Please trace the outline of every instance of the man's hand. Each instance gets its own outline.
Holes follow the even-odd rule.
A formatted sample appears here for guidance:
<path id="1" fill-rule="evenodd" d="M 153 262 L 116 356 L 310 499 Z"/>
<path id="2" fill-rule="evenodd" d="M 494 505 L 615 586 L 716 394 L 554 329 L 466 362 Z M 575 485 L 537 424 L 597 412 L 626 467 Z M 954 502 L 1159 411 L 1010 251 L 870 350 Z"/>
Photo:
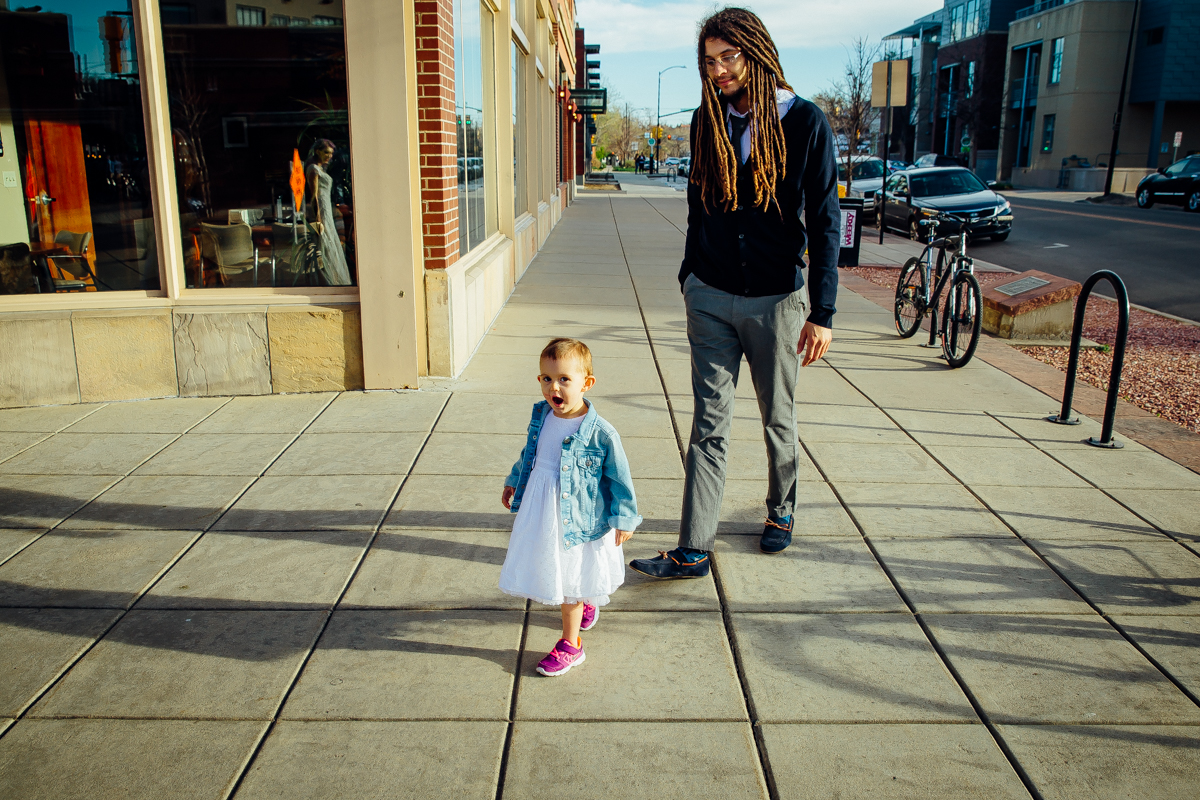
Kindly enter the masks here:
<path id="1" fill-rule="evenodd" d="M 633 533 L 632 531 L 615 530 L 616 545 L 621 546 L 632 537 Z"/>
<path id="2" fill-rule="evenodd" d="M 805 322 L 801 332 L 797 348 L 797 353 L 805 353 L 801 366 L 807 366 L 823 357 L 829 348 L 832 338 L 832 329 L 822 327 L 810 322 Z"/>
<path id="3" fill-rule="evenodd" d="M 511 501 L 515 493 L 515 488 L 510 486 L 505 486 L 502 493 L 502 503 L 506 509 L 511 510 Z"/>

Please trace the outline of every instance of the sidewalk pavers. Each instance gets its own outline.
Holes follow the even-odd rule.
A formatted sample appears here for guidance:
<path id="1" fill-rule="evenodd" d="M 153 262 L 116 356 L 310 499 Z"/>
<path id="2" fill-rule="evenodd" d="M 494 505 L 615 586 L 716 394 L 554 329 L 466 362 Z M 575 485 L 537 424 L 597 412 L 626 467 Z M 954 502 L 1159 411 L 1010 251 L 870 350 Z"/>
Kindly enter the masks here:
<path id="1" fill-rule="evenodd" d="M 586 639 L 588 662 L 561 679 L 544 679 L 532 669 L 557 638 L 558 612 L 500 593 L 496 585 L 513 517 L 499 505 L 500 485 L 525 442 L 540 349 L 552 335 L 578 336 L 592 347 L 599 382 L 590 396 L 623 437 L 645 522 L 624 549 L 628 561 L 675 545 L 692 408 L 688 344 L 677 275 L 687 212 L 681 194 L 582 195 L 540 252 L 459 379 L 432 379 L 422 391 L 205 398 L 0 410 L 0 796 L 109 798 L 137 792 L 163 798 L 393 795 L 525 798 L 569 792 L 578 798 L 691 797 L 1097 798 L 1186 796 L 1200 779 L 1200 475 L 1130 441 L 1122 451 L 1096 451 L 1079 443 L 1100 430 L 1092 418 L 1071 429 L 1043 421 L 1058 402 L 981 359 L 953 372 L 930 350 L 895 336 L 889 310 L 843 289 L 830 355 L 802 371 L 796 405 L 802 454 L 796 543 L 775 557 L 758 552 L 766 487 L 762 429 L 747 368 L 741 368 L 713 577 L 665 584 L 631 573 Z M 908 245 L 892 242 L 880 254 L 901 261 Z"/>

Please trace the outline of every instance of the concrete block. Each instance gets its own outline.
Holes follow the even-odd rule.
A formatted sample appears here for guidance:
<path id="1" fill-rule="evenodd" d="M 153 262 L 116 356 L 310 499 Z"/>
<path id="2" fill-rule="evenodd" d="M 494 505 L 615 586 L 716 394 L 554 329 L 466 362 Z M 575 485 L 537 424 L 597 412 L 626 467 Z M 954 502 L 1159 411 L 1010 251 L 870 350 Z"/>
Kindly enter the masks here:
<path id="1" fill-rule="evenodd" d="M 228 533 L 211 532 L 204 535 L 139 602 L 138 608 L 225 608 L 241 606 L 259 609 L 279 608 L 284 610 L 331 607 L 341 592 L 365 548 L 369 537 L 368 532 L 250 532 Z"/>
<path id="2" fill-rule="evenodd" d="M 293 440 L 292 434 L 255 434 L 251 433 L 227 434 L 189 434 L 182 436 L 136 470 L 134 475 L 168 475 L 259 476 Z"/>
<path id="3" fill-rule="evenodd" d="M 968 447 L 940 445 L 928 448 L 963 483 L 974 488 L 978 486 L 1005 486 L 1035 489 L 1048 487 L 1063 488 L 1084 488 L 1088 485 L 1075 474 L 1043 452 L 1031 446 L 1022 448 L 1004 447 Z"/>
<path id="4" fill-rule="evenodd" d="M 305 392 L 358 390 L 363 388 L 362 339 L 359 309 L 355 306 L 298 307 L 272 306 L 267 311 L 272 388 L 274 392 Z"/>
<path id="5" fill-rule="evenodd" d="M 442 611 L 340 610 L 335 613 L 281 714 L 284 719 L 448 719 L 504 721 L 508 718 L 524 615 L 522 611 Z"/>
<path id="6" fill-rule="evenodd" d="M 405 481 L 403 487 L 384 524 L 386 530 L 418 528 L 461 530 L 476 530 L 511 531 L 515 516 L 500 503 L 503 479 L 499 477 L 482 480 L 475 476 L 425 475 L 410 475 Z M 641 511 L 641 495 L 639 491 L 639 511 Z"/>
<path id="7" fill-rule="evenodd" d="M 103 406 L 74 404 L 73 405 L 15 408 L 0 410 L 0 431 L 13 432 L 58 432 L 92 413 Z"/>
<path id="8" fill-rule="evenodd" d="M 733 614 L 733 626 L 754 708 L 763 722 L 963 722 L 977 719 L 969 703 L 945 669 L 916 621 L 908 614 Z"/>
<path id="9" fill-rule="evenodd" d="M 406 797 L 417 798 L 446 796 L 468 800 L 490 800 L 496 796 L 496 785 L 507 725 L 499 722 L 389 722 L 361 721 L 304 722 L 282 721 L 274 728 L 238 790 L 240 800 L 260 800 L 285 795 L 296 800 L 324 800 L 335 797 Z"/>
<path id="10" fill-rule="evenodd" d="M 565 679 L 548 679 L 535 672 L 535 667 L 561 636 L 561 619 L 558 609 L 532 612 L 521 667 L 522 678 L 515 717 L 520 720 L 562 718 L 564 709 L 570 709 L 570 720 L 680 721 L 700 718 L 715 721 L 746 721 L 746 708 L 720 614 L 715 612 L 606 612 L 601 608 L 601 620 L 597 627 L 582 635 L 587 659 Z M 687 688 L 681 697 L 681 676 L 686 676 Z M 619 602 L 619 590 L 613 602 Z"/>
<path id="11" fill-rule="evenodd" d="M 1200 541 L 1200 516 L 1195 512 L 1200 506 L 1200 490 L 1112 489 L 1111 494 L 1120 502 L 1171 535 L 1194 542 Z"/>
<path id="12" fill-rule="evenodd" d="M 0 473 L 9 474 L 100 475 L 126 474 L 170 443 L 174 437 L 167 434 L 86 434 L 60 433 L 34 446 L 0 464 Z"/>
<path id="13" fill-rule="evenodd" d="M 768 797 L 750 724 L 735 722 L 607 722 L 582 725 L 565 722 L 518 722 L 514 726 L 504 786 L 504 797 L 534 798 L 556 796 L 564 775 L 569 776 L 571 797 L 580 800 L 630 800 L 652 797 L 656 800 L 690 800 L 719 797 L 730 800 L 764 800 Z M 688 765 L 672 771 L 668 780 L 662 775 L 665 765 Z"/>
<path id="14" fill-rule="evenodd" d="M 136 796 L 196 800 L 223 796 L 245 764 L 266 727 L 266 722 L 96 719 L 24 720 L 0 739 L 0 796 L 36 800 L 88 800 Z"/>
<path id="15" fill-rule="evenodd" d="M 722 536 L 715 557 L 729 610 L 739 612 L 862 612 L 905 611 L 905 606 L 860 536 L 797 538 L 787 549 L 771 558 L 764 558 L 753 536 Z"/>
<path id="16" fill-rule="evenodd" d="M 1035 270 L 1029 270 L 1013 276 L 1010 280 L 983 290 L 983 329 L 1004 339 L 1043 339 L 1058 340 L 1070 337 L 1073 324 L 1074 302 L 1082 287 L 1078 282 Z M 1041 284 L 1010 295 L 1004 291 L 1008 287 L 1020 289 L 1015 283 L 1029 279 Z"/>
<path id="17" fill-rule="evenodd" d="M 915 483 L 840 483 L 837 490 L 867 537 L 986 537 L 1013 538 L 1013 533 L 963 486 Z"/>
<path id="18" fill-rule="evenodd" d="M 265 306 L 236 308 L 197 308 L 175 309 L 173 316 L 175 354 L 180 396 L 245 395 L 269 394 L 272 390 Z"/>
<path id="19" fill-rule="evenodd" d="M 872 542 L 882 561 L 919 613 L 962 613 L 985 612 L 1088 614 L 1090 609 L 1029 547 L 1014 537 L 1009 538 L 901 539 L 872 538 Z"/>
<path id="20" fill-rule="evenodd" d="M 228 398 L 171 398 L 122 403 L 110 403 L 72 425 L 64 432 L 69 434 L 84 433 L 167 433 L 178 434 L 187 431 L 228 402 Z"/>
<path id="21" fill-rule="evenodd" d="M 176 374 L 170 310 L 165 309 L 139 309 L 112 311 L 77 311 L 71 314 L 81 402 L 178 396 L 179 390 Z"/>
<path id="22" fill-rule="evenodd" d="M 47 312 L 35 314 L 0 314 L 0 338 L 5 344 L 0 350 L 0 407 L 7 407 L 80 402 L 80 393 L 70 312 Z"/>
<path id="23" fill-rule="evenodd" d="M 137 529 L 160 530 L 205 530 L 243 492 L 254 478 L 249 476 L 167 476 L 146 475 L 128 477 L 64 522 L 61 527 L 70 530 L 116 530 Z"/>
<path id="24" fill-rule="evenodd" d="M 762 726 L 772 772 L 781 797 L 842 798 L 887 798 L 891 800 L 959 800 L 963 798 L 1006 798 L 1010 800 L 1028 800 L 1029 794 L 984 725 L 931 724 L 783 725 L 771 724 Z"/>
<path id="25" fill-rule="evenodd" d="M 1034 547 L 1104 614 L 1152 613 L 1166 615 L 1200 615 L 1200 558 L 1177 542 L 1164 541 L 1091 542 L 1035 542 Z"/>
<path id="26" fill-rule="evenodd" d="M 0 567 L 0 605 L 11 607 L 62 607 L 123 608 L 129 606 L 146 587 L 196 536 L 190 532 L 98 531 L 60 531 L 45 535 Z"/>
<path id="27" fill-rule="evenodd" d="M 1122 615 L 1114 617 L 1114 621 L 1122 631 L 1141 647 L 1170 675 L 1195 694 L 1200 692 L 1200 617 L 1190 616 L 1160 616 L 1153 612 L 1154 616 Z"/>
<path id="28" fill-rule="evenodd" d="M 1194 795 L 1200 770 L 1200 729 L 1188 726 L 1110 726 L 1090 725 L 1070 726 L 1046 725 L 1024 726 L 999 725 L 1000 734 L 1033 783 L 1040 796 L 1046 800 L 1075 800 L 1086 797 L 1095 800 L 1173 800 Z"/>
<path id="29" fill-rule="evenodd" d="M 237 531 L 256 530 L 294 531 L 301 530 L 369 530 L 378 525 L 400 486 L 403 476 L 268 476 L 258 479 L 223 516 L 216 525 L 216 529 Z"/>
<path id="30" fill-rule="evenodd" d="M 306 394 L 259 397 L 251 396 L 236 397 L 198 425 L 191 432 L 208 434 L 231 433 L 282 433 L 295 434 L 304 429 L 337 396 L 329 393 Z"/>
<path id="31" fill-rule="evenodd" d="M 2 563 L 42 535 L 46 531 L 39 529 L 6 529 L 0 528 L 0 563 Z"/>
<path id="32" fill-rule="evenodd" d="M 0 475 L 0 528 L 47 528 L 58 524 L 119 480 L 121 476 L 76 476 L 64 482 L 59 475 L 25 474 L 21 475 Z"/>
<path id="33" fill-rule="evenodd" d="M 0 461 L 4 460 L 47 438 L 51 434 L 45 433 L 32 433 L 0 432 Z"/>
<path id="34" fill-rule="evenodd" d="M 345 608 L 449 609 L 486 609 L 491 610 L 524 609 L 526 600 L 501 593 L 496 583 L 507 551 L 505 537 L 489 531 L 435 531 L 415 530 L 383 532 L 377 538 L 339 606 Z"/>
<path id="35" fill-rule="evenodd" d="M 503 479 L 508 476 L 514 463 L 519 459 L 527 437 L 523 434 L 475 434 L 443 433 L 435 431 L 429 438 L 412 470 L 413 474 L 468 475 L 499 477 L 497 492 L 502 489 Z"/>
<path id="36" fill-rule="evenodd" d="M 319 634 L 327 612 L 319 611 L 134 610 L 128 613 L 28 714 L 33 717 L 76 716 L 110 716 L 255 720 L 269 720 L 274 715 L 303 660 Z"/>
<path id="37" fill-rule="evenodd" d="M 990 719 L 996 723 L 1057 725 L 1074 724 L 1200 724 L 1200 710 L 1099 615 L 1077 616 L 1028 615 L 940 614 L 923 617 L 937 643 Z"/>
<path id="38" fill-rule="evenodd" d="M 349 392 L 338 395 L 321 413 L 308 429 L 307 433 L 429 432 L 449 398 L 448 392 L 420 391 L 382 392 Z"/>
<path id="39" fill-rule="evenodd" d="M 0 717 L 18 715 L 68 665 L 98 638 L 119 615 L 116 610 L 76 609 L 0 609 L 0 673 L 6 677 L 0 684 Z"/>
<path id="40" fill-rule="evenodd" d="M 401 433 L 306 433 L 297 438 L 271 466 L 267 473 L 271 476 L 294 475 L 319 475 L 406 474 L 425 440 L 425 434 L 417 432 Z"/>
<path id="41" fill-rule="evenodd" d="M 973 486 L 974 490 L 995 512 L 1024 537 L 1036 539 L 1086 541 L 1165 540 L 1162 534 L 1101 491 L 1093 488 L 1045 488 L 994 486 Z M 1195 518 L 1194 512 L 1188 517 Z"/>

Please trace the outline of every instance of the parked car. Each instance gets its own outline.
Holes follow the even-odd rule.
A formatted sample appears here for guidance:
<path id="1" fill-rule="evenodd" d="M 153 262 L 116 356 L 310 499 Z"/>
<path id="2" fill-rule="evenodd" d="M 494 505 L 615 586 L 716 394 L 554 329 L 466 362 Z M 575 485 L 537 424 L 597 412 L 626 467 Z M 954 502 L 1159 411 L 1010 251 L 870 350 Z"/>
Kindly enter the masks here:
<path id="1" fill-rule="evenodd" d="M 1144 178 L 1139 184 L 1136 191 L 1137 205 L 1142 208 L 1148 208 L 1157 202 L 1184 206 L 1187 211 L 1200 213 L 1200 155 L 1193 155 L 1178 161 Z"/>
<path id="2" fill-rule="evenodd" d="M 679 159 L 675 157 L 668 157 L 664 162 L 665 166 L 669 167 L 678 165 Z"/>
<path id="3" fill-rule="evenodd" d="M 875 194 L 875 213 L 881 214 L 884 227 L 907 232 L 912 240 L 921 241 L 921 228 L 917 223 L 924 209 L 937 210 L 967 217 L 966 231 L 972 239 L 989 235 L 993 241 L 1004 241 L 1010 235 L 1013 219 L 1011 207 L 1005 198 L 995 192 L 969 170 L 961 167 L 916 167 L 889 177 L 885 190 Z M 957 228 L 943 230 L 939 225 L 939 234 L 957 233 Z"/>
<path id="4" fill-rule="evenodd" d="M 677 170 L 677 175 L 681 177 L 688 177 L 690 170 L 690 157 L 685 156 L 680 158 Z"/>
<path id="5" fill-rule="evenodd" d="M 865 208 L 870 209 L 875 195 L 881 188 L 883 180 L 883 163 L 881 159 L 871 156 L 857 156 L 852 158 L 850 173 L 852 180 L 848 191 L 839 194 L 843 196 L 863 198 Z M 844 158 L 839 158 L 837 161 L 838 181 L 844 188 L 846 184 L 847 167 Z"/>
<path id="6" fill-rule="evenodd" d="M 944 166 L 949 167 L 957 167 L 962 165 L 958 160 L 952 157 L 934 153 L 930 153 L 922 156 L 915 161 L 913 166 L 917 168 L 928 167 L 940 167 Z"/>

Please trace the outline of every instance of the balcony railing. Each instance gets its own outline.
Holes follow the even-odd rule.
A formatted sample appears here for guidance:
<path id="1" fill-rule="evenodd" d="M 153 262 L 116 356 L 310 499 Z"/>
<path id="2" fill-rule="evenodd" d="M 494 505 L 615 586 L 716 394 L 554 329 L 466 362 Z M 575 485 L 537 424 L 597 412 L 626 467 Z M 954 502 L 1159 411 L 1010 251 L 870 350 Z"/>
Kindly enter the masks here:
<path id="1" fill-rule="evenodd" d="M 1019 20 L 1052 8 L 1054 8 L 1071 2 L 1073 0 L 1040 0 L 1032 6 L 1017 10 L 1014 18 Z"/>

